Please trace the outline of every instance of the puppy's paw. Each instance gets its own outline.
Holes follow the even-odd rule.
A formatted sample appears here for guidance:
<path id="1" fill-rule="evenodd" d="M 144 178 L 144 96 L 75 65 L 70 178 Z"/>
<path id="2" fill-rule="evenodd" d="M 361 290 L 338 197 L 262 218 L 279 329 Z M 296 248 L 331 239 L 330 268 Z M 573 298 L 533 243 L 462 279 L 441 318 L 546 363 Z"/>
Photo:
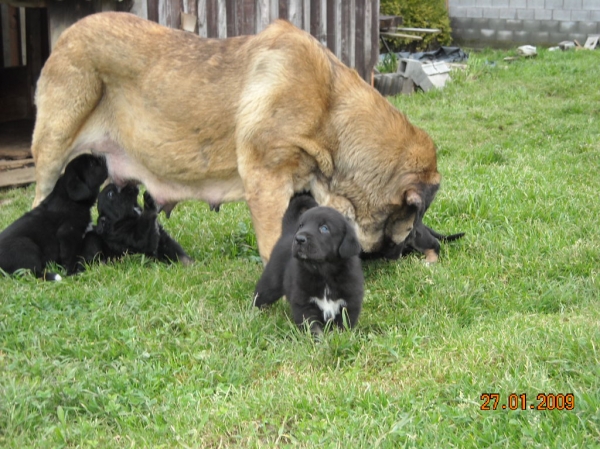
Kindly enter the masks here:
<path id="1" fill-rule="evenodd" d="M 144 206 L 144 210 L 147 211 L 154 212 L 158 212 L 158 209 L 155 201 L 148 191 L 145 191 L 143 195 Z"/>

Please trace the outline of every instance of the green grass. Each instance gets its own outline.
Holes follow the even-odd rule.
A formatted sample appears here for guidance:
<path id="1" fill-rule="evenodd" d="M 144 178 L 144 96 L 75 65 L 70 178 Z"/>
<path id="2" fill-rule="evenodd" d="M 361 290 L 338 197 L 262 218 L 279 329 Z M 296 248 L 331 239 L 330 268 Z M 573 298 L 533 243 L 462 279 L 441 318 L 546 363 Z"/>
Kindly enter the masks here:
<path id="1" fill-rule="evenodd" d="M 390 99 L 438 143 L 443 185 L 425 221 L 440 232 L 467 232 L 464 240 L 443 245 L 440 263 L 429 266 L 417 255 L 392 263 L 376 262 L 365 265 L 366 291 L 363 313 L 356 331 L 330 333 L 318 344 L 291 324 L 287 304 L 281 301 L 264 313 L 251 308 L 253 288 L 262 270 L 246 205 L 228 204 L 216 215 L 203 203 L 180 204 L 165 225 L 198 262 L 193 267 L 166 266 L 134 256 L 114 265 L 98 266 L 60 283 L 43 283 L 29 276 L 0 279 L 0 447 L 155 447 L 330 447 L 335 448 L 462 447 L 600 447 L 600 303 L 599 298 L 600 234 L 598 230 L 600 179 L 600 51 L 550 52 L 542 50 L 537 58 L 504 63 L 505 52 L 473 54 L 465 72 L 453 72 L 453 80 L 444 90 Z M 526 394 L 528 405 L 541 393 L 575 395 L 575 410 L 480 410 L 482 393 L 499 393 L 504 404 L 511 393 Z M 0 230 L 28 209 L 33 197 L 33 188 L 0 191 Z"/>

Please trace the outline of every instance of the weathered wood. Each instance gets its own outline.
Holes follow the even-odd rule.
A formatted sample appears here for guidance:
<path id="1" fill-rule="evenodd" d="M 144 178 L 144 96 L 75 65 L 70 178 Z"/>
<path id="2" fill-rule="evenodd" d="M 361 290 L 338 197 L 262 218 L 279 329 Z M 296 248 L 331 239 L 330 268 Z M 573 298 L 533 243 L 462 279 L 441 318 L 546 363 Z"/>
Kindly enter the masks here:
<path id="1" fill-rule="evenodd" d="M 327 19 L 327 6 L 325 0 L 313 0 L 310 17 L 310 33 L 318 39 L 323 45 L 327 45 L 327 35 L 326 31 Z"/>
<path id="2" fill-rule="evenodd" d="M 148 20 L 153 20 L 151 21 L 158 22 L 159 20 L 159 1 L 157 0 L 146 0 L 147 4 L 147 16 Z"/>
<path id="3" fill-rule="evenodd" d="M 21 168 L 28 166 L 33 166 L 34 162 L 33 158 L 29 158 L 25 159 L 10 160 L 0 159 L 0 172 L 10 170 Z"/>
<path id="4" fill-rule="evenodd" d="M 386 30 L 391 28 L 395 28 L 403 24 L 403 19 L 401 16 L 387 15 L 379 15 L 379 29 Z"/>
<path id="5" fill-rule="evenodd" d="M 207 37 L 212 38 L 218 37 L 218 0 L 206 0 L 206 10 L 207 32 Z"/>
<path id="6" fill-rule="evenodd" d="M 48 5 L 48 17 L 50 37 L 50 47 L 53 48 L 62 32 L 68 27 L 89 14 L 93 14 L 95 11 L 93 3 L 81 0 L 77 0 L 77 2 L 50 2 Z"/>
<path id="7" fill-rule="evenodd" d="M 198 16 L 198 34 L 203 37 L 228 37 L 253 34 L 263 30 L 267 25 L 277 18 L 287 19 L 297 26 L 309 32 L 330 49 L 346 64 L 357 69 L 363 78 L 370 80 L 372 69 L 378 57 L 379 35 L 379 0 L 136 0 L 133 12 L 173 27 L 180 27 L 181 11 Z M 383 16 L 382 26 L 391 27 L 401 25 L 402 21 L 400 17 L 392 16 L 388 20 Z M 144 3 L 145 8 L 139 8 L 138 3 Z M 176 20 L 172 13 L 177 10 Z"/>
<path id="8" fill-rule="evenodd" d="M 288 9 L 289 0 L 279 0 L 278 3 L 278 17 L 282 19 L 288 20 L 289 16 Z"/>
<path id="9" fill-rule="evenodd" d="M 400 27 L 396 27 L 395 30 L 398 31 L 415 32 L 432 34 L 436 34 L 441 33 L 441 30 L 437 29 L 424 28 L 420 28 Z"/>
<path id="10" fill-rule="evenodd" d="M 303 9 L 302 0 L 288 0 L 289 7 L 288 12 L 288 20 L 296 26 L 296 27 L 301 28 L 303 27 Z"/>
<path id="11" fill-rule="evenodd" d="M 11 170 L 0 172 L 0 187 L 18 186 L 35 182 L 35 167 L 26 167 L 19 169 Z"/>
<path id="12" fill-rule="evenodd" d="M 248 35 L 255 34 L 256 30 L 256 5 L 254 0 L 242 0 L 244 7 L 242 13 L 243 17 L 242 35 Z"/>
<path id="13" fill-rule="evenodd" d="M 408 34 L 391 32 L 380 32 L 380 35 L 383 36 L 393 37 L 410 39 L 415 40 L 422 40 L 424 39 L 420 36 L 412 35 Z"/>
<path id="14" fill-rule="evenodd" d="M 198 0 L 197 17 L 198 15 L 198 33 L 200 37 L 208 37 L 207 12 L 207 0 Z"/>
<path id="15" fill-rule="evenodd" d="M 218 21 L 217 32 L 217 38 L 228 38 L 227 31 L 227 17 L 226 2 L 222 0 L 218 2 L 217 21 Z"/>
<path id="16" fill-rule="evenodd" d="M 256 24 L 255 33 L 258 33 L 266 28 L 270 22 L 270 4 L 269 0 L 256 0 Z"/>
<path id="17" fill-rule="evenodd" d="M 31 157 L 30 144 L 21 144 L 5 146 L 5 143 L 0 143 L 0 157 L 4 160 L 20 160 L 25 159 Z"/>

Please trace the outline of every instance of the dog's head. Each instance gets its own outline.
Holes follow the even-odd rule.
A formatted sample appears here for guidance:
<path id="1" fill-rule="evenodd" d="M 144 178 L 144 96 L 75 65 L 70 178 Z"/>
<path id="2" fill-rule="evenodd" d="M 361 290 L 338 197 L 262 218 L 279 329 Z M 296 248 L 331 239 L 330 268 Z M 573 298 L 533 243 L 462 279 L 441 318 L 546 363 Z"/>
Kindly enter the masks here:
<path id="1" fill-rule="evenodd" d="M 317 262 L 330 262 L 342 259 L 346 259 L 356 256 L 360 253 L 360 246 L 355 232 L 351 223 L 335 210 L 328 207 L 316 207 L 308 210 L 301 215 L 297 231 L 294 237 L 292 249 L 292 254 L 295 258 Z"/>
<path id="2" fill-rule="evenodd" d="M 300 218 L 303 213 L 310 209 L 318 206 L 318 204 L 310 194 L 306 193 L 301 193 L 294 196 L 290 201 L 287 209 L 282 220 L 282 233 L 291 233 L 295 231 Z"/>
<path id="3" fill-rule="evenodd" d="M 84 154 L 74 159 L 66 166 L 63 178 L 67 194 L 71 200 L 80 203 L 88 204 L 92 206 L 98 196 L 99 191 L 101 186 L 108 176 L 107 166 L 103 158 L 96 157 L 90 154 Z"/>
<path id="4" fill-rule="evenodd" d="M 98 199 L 98 205 L 99 223 L 102 221 L 108 221 L 115 223 L 121 220 L 131 218 L 135 218 L 141 216 L 142 210 L 138 203 L 139 190 L 137 186 L 129 184 L 120 189 L 116 185 L 111 183 L 106 186 L 100 193 Z"/>
<path id="5" fill-rule="evenodd" d="M 407 239 L 413 230 L 422 226 L 422 220 L 425 213 L 434 199 L 440 184 L 425 184 L 421 183 L 406 190 L 400 195 L 398 200 L 394 200 L 369 214 L 358 215 L 356 220 L 358 237 L 366 253 L 377 253 L 386 258 L 397 258 L 401 253 Z"/>

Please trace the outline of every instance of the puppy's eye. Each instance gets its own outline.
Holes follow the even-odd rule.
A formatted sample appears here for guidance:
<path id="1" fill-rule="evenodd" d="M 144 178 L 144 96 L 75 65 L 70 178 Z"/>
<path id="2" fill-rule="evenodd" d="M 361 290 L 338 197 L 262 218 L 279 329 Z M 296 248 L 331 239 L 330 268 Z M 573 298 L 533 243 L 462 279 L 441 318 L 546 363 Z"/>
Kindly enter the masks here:
<path id="1" fill-rule="evenodd" d="M 300 223 L 298 227 L 299 230 L 301 228 L 305 225 L 302 223 Z"/>
<path id="2" fill-rule="evenodd" d="M 319 227 L 319 231 L 323 234 L 328 234 L 330 231 L 327 225 L 323 225 Z"/>
<path id="3" fill-rule="evenodd" d="M 114 195 L 114 191 L 110 190 L 112 191 L 110 191 L 107 193 L 107 197 L 110 199 L 112 199 Z"/>

